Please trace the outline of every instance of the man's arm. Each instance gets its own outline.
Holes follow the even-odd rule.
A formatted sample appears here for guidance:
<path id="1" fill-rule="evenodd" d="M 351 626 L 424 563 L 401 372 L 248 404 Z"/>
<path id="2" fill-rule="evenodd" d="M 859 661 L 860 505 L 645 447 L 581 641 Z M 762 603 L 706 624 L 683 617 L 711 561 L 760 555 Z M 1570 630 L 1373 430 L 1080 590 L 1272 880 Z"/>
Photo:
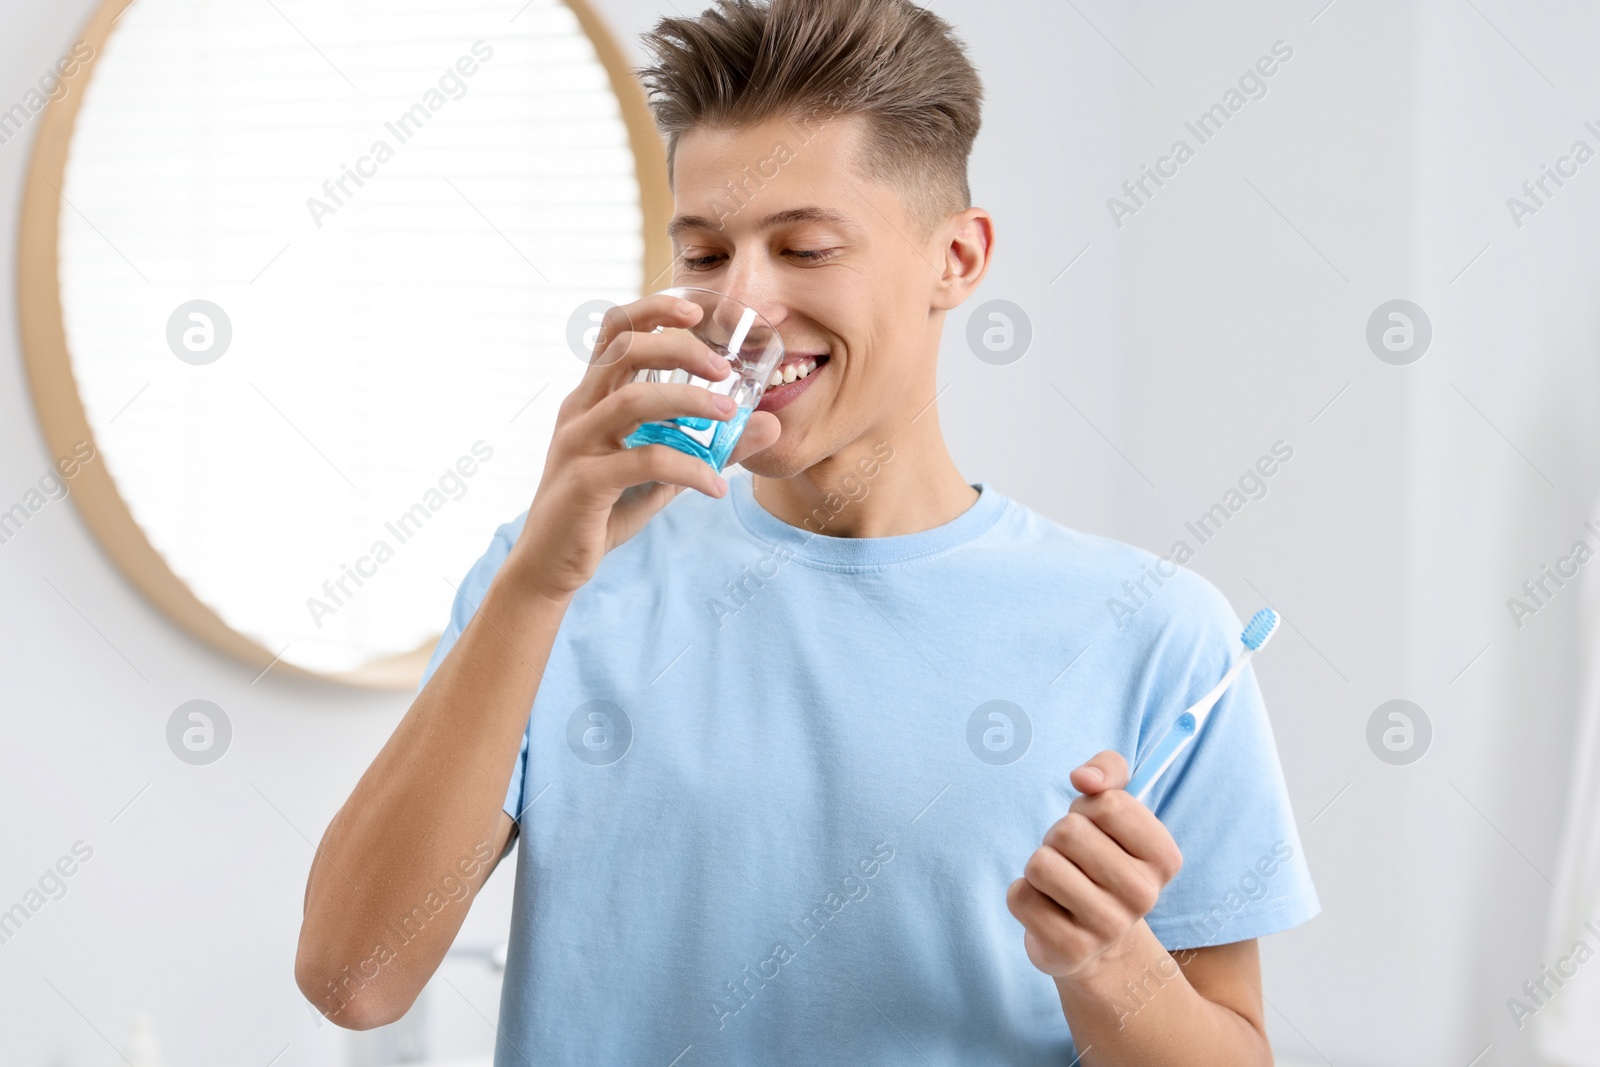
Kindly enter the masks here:
<path id="1" fill-rule="evenodd" d="M 521 735 L 566 605 L 521 587 L 510 559 L 493 580 L 475 614 L 329 826 L 313 860 L 295 966 L 297 984 L 306 997 L 332 1021 L 354 1030 L 393 1022 L 407 1011 L 453 942 L 474 897 L 506 850 L 516 824 L 502 809 Z"/>
<path id="2" fill-rule="evenodd" d="M 1025 949 L 1034 965 L 1053 978 L 1084 1067 L 1271 1067 L 1273 1057 L 1264 1029 L 1257 948 L 1253 940 L 1168 954 L 1143 919 L 1182 864 L 1181 852 L 1158 818 L 1124 790 L 1129 770 L 1121 755 L 1106 750 L 1072 773 L 1073 784 L 1083 795 L 1073 801 L 1067 816 L 1053 825 L 1008 893 L 1008 906 L 1025 928 Z"/>
<path id="3" fill-rule="evenodd" d="M 361 1030 L 395 1021 L 407 1011 L 448 950 L 476 893 L 501 857 L 516 823 L 501 809 L 529 713 L 567 606 L 610 549 L 627 540 L 684 487 L 720 498 L 728 488 L 709 463 L 660 444 L 628 449 L 624 439 L 642 423 L 684 415 L 727 421 L 735 403 L 698 385 L 635 381 L 641 369 L 672 370 L 717 382 L 732 372 L 730 364 L 683 328 L 656 333 L 657 326 L 686 327 L 701 318 L 699 305 L 655 293 L 606 313 L 585 377 L 560 405 L 542 477 L 519 536 L 496 572 L 476 611 L 329 826 L 312 862 L 295 965 L 296 982 L 309 1000 L 338 1025 Z M 737 463 L 776 440 L 781 426 L 770 411 L 751 415 L 728 462 Z"/>
<path id="4" fill-rule="evenodd" d="M 1082 981 L 1055 979 L 1062 1006 L 1081 1054 L 1081 1067 L 1112 1067 L 1123 1064 L 1252 1067 L 1271 1067 L 1273 1058 L 1265 1032 L 1261 1002 L 1258 952 L 1255 940 L 1168 953 L 1141 919 L 1114 955 Z"/>

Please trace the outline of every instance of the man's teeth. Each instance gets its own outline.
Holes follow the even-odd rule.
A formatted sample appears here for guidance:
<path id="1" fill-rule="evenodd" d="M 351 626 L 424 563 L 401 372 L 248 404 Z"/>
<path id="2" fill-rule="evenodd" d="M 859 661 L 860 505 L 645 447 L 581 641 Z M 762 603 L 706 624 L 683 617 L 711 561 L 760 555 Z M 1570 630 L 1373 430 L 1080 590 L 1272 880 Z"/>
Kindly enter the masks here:
<path id="1" fill-rule="evenodd" d="M 803 362 L 787 364 L 780 369 L 775 369 L 768 383 L 768 388 L 774 388 L 794 381 L 798 378 L 804 378 L 817 368 L 817 363 L 815 359 L 809 359 Z"/>

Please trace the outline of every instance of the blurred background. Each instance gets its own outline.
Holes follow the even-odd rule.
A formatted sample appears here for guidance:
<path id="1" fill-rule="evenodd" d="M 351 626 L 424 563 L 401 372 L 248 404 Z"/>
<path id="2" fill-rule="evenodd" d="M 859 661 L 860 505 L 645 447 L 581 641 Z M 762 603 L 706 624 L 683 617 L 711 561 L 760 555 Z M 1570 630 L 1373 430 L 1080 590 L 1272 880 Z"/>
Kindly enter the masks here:
<path id="1" fill-rule="evenodd" d="M 296 990 L 291 967 L 312 846 L 403 712 L 458 582 L 494 532 L 531 500 L 556 406 L 575 381 L 593 306 L 637 295 L 659 250 L 649 157 L 607 70 L 644 61 L 635 40 L 661 16 L 699 10 L 656 0 L 591 0 L 583 19 L 555 0 L 388 5 L 275 0 L 0 3 L 0 404 L 0 661 L 6 692 L 0 778 L 0 1024 L 7 1065 L 252 1065 L 485 1064 L 493 1045 L 512 866 L 490 880 L 419 1007 L 395 1026 L 356 1035 L 322 1022 Z M 968 43 L 989 95 L 971 170 L 974 198 L 997 218 L 996 261 L 978 297 L 949 317 L 940 365 L 942 421 L 961 469 L 1061 523 L 1165 553 L 1180 539 L 1242 617 L 1271 604 L 1287 624 L 1258 671 L 1323 914 L 1262 943 L 1270 1030 L 1283 1064 L 1600 1065 L 1600 847 L 1600 697 L 1592 673 L 1600 547 L 1600 105 L 1600 8 L 1571 2 L 1321 0 L 1198 4 L 936 0 Z M 1186 526 L 1221 503 L 1227 523 L 1201 545 Z M 1269 480 L 1240 481 L 1274 447 L 1293 451 Z M 394 558 L 360 564 L 380 539 Z"/>

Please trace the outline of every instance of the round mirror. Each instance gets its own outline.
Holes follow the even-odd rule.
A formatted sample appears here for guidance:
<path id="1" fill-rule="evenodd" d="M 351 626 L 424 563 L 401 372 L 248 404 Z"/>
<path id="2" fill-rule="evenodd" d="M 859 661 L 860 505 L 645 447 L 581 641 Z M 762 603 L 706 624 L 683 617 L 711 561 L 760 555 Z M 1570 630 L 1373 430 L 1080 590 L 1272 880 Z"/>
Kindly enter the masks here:
<path id="1" fill-rule="evenodd" d="M 663 231 L 670 205 L 661 143 L 619 50 L 581 0 L 531 0 L 519 6 L 463 0 L 388 5 L 358 0 L 284 0 L 243 6 L 212 0 L 140 0 L 110 5 L 90 22 L 61 96 L 43 113 L 24 207 L 21 282 L 24 343 L 35 400 L 55 459 L 91 453 L 66 482 L 89 526 L 129 578 L 187 630 L 249 662 L 375 686 L 414 687 L 449 612 L 455 585 L 498 526 L 527 507 L 541 471 L 557 406 L 584 372 L 581 317 L 601 302 L 631 300 L 671 262 Z"/>

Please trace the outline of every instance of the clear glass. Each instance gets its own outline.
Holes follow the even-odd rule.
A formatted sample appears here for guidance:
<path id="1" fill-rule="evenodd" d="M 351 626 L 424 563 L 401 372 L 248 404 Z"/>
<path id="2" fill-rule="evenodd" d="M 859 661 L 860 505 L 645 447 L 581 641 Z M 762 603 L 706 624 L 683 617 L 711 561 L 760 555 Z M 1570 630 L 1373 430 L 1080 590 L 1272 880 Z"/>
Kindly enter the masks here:
<path id="1" fill-rule="evenodd" d="M 661 292 L 694 302 L 703 309 L 699 321 L 685 329 L 731 363 L 733 372 L 719 381 L 709 381 L 682 370 L 641 370 L 634 380 L 692 384 L 732 397 L 739 407 L 726 421 L 686 416 L 643 424 L 623 441 L 629 448 L 659 442 L 708 462 L 721 473 L 752 411 L 759 403 L 773 372 L 783 359 L 784 347 L 778 333 L 759 313 L 733 297 L 707 289 L 677 286 Z"/>

